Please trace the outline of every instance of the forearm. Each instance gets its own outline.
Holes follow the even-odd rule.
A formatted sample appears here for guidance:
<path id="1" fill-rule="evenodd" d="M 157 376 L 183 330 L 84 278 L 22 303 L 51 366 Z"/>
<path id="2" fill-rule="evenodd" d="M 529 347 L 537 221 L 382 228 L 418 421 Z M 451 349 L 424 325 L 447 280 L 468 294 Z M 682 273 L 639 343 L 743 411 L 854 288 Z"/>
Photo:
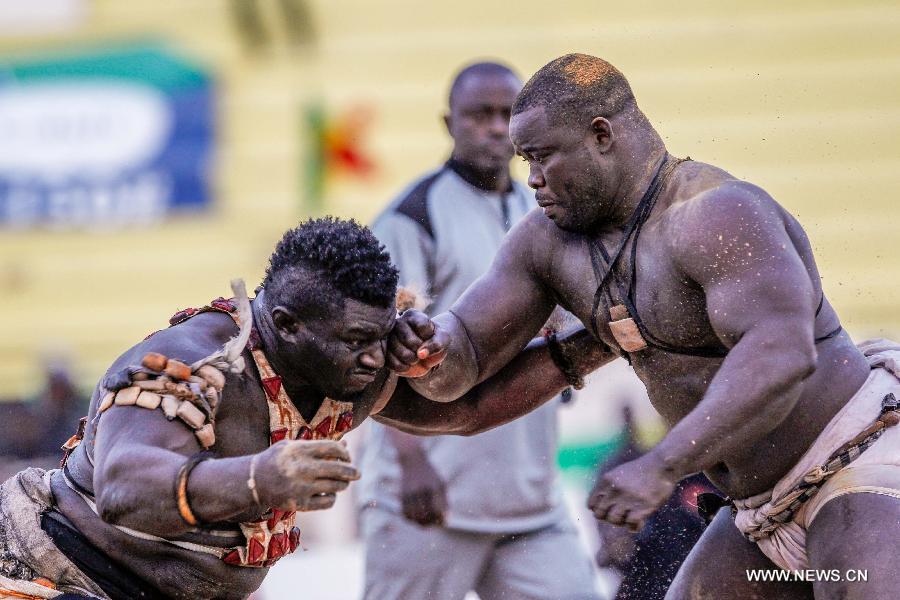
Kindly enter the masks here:
<path id="1" fill-rule="evenodd" d="M 470 421 L 460 434 L 471 435 L 502 425 L 534 410 L 556 396 L 571 384 L 551 356 L 546 339 L 540 338 L 534 340 L 512 361 L 503 369 L 477 386 L 473 391 L 474 396 L 471 401 L 475 407 Z M 561 351 L 573 371 L 583 376 L 618 357 L 606 346 L 595 339 L 583 327 L 559 336 L 558 340 Z"/>
<path id="2" fill-rule="evenodd" d="M 536 339 L 503 369 L 454 402 L 446 403 L 431 402 L 406 388 L 400 391 L 403 395 L 382 414 L 392 426 L 420 435 L 450 434 L 465 435 L 476 434 L 511 421 L 535 409 L 561 392 L 569 383 L 552 359 L 545 339 Z M 560 337 L 560 344 L 573 366 L 579 373 L 586 374 L 615 358 L 608 348 L 594 340 L 586 330 L 580 329 Z"/>
<path id="3" fill-rule="evenodd" d="M 803 381 L 815 368 L 815 350 L 804 345 L 791 344 L 789 335 L 781 336 L 760 332 L 748 332 L 729 353 L 698 405 L 676 425 L 652 451 L 676 480 L 726 461 L 729 456 L 744 453 L 781 423 L 793 409 L 799 397 Z"/>
<path id="4" fill-rule="evenodd" d="M 98 511 L 105 521 L 155 535 L 170 537 L 185 533 L 193 528 L 180 515 L 176 499 L 175 486 L 179 470 L 188 459 L 183 455 L 163 449 L 142 447 L 121 451 L 114 461 L 104 467 L 95 479 Z M 247 486 L 251 456 L 238 458 L 213 459 L 197 464 L 189 474 L 187 492 L 190 509 L 200 523 L 212 523 L 224 521 L 257 507 Z"/>
<path id="5" fill-rule="evenodd" d="M 515 359 L 505 368 L 473 389 L 470 398 L 466 399 L 473 407 L 468 420 L 461 429 L 452 433 L 466 435 L 473 435 L 507 423 L 534 410 L 553 398 L 569 385 L 564 375 L 551 359 L 547 346 L 546 340 L 540 339 L 534 341 Z"/>

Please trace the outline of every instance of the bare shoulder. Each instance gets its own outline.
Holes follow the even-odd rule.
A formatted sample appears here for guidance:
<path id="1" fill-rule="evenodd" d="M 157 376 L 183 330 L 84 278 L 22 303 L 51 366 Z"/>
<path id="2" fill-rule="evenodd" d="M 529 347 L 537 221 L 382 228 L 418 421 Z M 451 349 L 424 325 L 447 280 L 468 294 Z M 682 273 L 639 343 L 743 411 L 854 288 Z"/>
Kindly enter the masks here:
<path id="1" fill-rule="evenodd" d="M 554 222 L 545 216 L 541 208 L 535 208 L 526 215 L 510 232 L 504 245 L 513 258 L 524 263 L 532 273 L 545 278 L 553 272 L 553 258 L 559 256 L 558 251 L 575 242 L 576 238 L 580 239 L 579 235 L 564 230 L 554 224 Z"/>
<path id="2" fill-rule="evenodd" d="M 702 163 L 687 163 L 681 168 L 686 171 L 675 183 L 670 202 L 661 216 L 660 224 L 679 248 L 686 243 L 697 243 L 711 238 L 716 241 L 726 241 L 725 234 L 744 235 L 754 229 L 769 227 L 783 227 L 788 213 L 762 188 L 746 181 L 738 179 L 721 169 Z"/>
<path id="3" fill-rule="evenodd" d="M 106 449 L 122 444 L 161 447 L 187 455 L 201 450 L 192 428 L 179 419 L 169 420 L 161 410 L 149 410 L 136 406 L 113 406 L 98 416 L 99 393 L 103 385 L 102 379 L 95 391 L 89 416 L 91 423 L 87 439 L 104 437 Z M 139 365 L 145 353 L 154 352 L 190 364 L 219 350 L 232 337 L 239 331 L 231 317 L 223 313 L 209 312 L 199 314 L 183 322 L 159 331 L 127 350 L 112 365 L 106 373 L 115 375 L 123 369 Z M 226 373 L 226 386 L 221 395 L 216 413 L 216 452 L 225 455 L 235 455 L 235 447 L 247 442 L 256 443 L 254 436 L 265 425 L 265 419 L 259 420 L 258 416 L 265 413 L 265 401 L 261 390 L 257 390 L 250 375 L 251 369 L 248 363 L 241 374 Z M 234 431 L 260 422 L 262 427 L 253 427 L 249 434 Z M 232 422 L 242 422 L 242 428 L 231 427 Z M 106 433 L 100 437 L 100 430 Z"/>
<path id="4" fill-rule="evenodd" d="M 545 242 L 552 243 L 557 236 L 557 232 L 563 231 L 554 225 L 552 221 L 544 216 L 542 208 L 536 207 L 526 214 L 512 229 L 509 234 L 507 239 L 511 240 L 518 245 L 530 245 L 536 242 Z"/>
<path id="5" fill-rule="evenodd" d="M 197 315 L 177 325 L 157 331 L 122 354 L 111 367 L 111 371 L 125 366 L 139 363 L 144 354 L 148 352 L 157 352 L 187 363 L 193 362 L 218 350 L 233 336 L 237 333 L 238 329 L 231 317 L 223 313 L 210 312 Z"/>
<path id="6" fill-rule="evenodd" d="M 774 247 L 791 245 L 786 230 L 791 216 L 760 186 L 735 178 L 720 169 L 701 163 L 692 167 L 694 171 L 678 182 L 673 199 L 659 219 L 660 232 L 668 242 L 668 249 L 676 264 L 692 271 L 697 267 L 725 267 L 755 263 Z"/>

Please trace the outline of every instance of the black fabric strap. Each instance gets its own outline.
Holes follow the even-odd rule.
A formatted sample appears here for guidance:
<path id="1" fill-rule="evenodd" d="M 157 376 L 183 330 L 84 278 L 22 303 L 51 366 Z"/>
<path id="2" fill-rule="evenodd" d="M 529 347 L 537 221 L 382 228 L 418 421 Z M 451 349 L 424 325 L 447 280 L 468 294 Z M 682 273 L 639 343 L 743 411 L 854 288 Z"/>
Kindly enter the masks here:
<path id="1" fill-rule="evenodd" d="M 578 391 L 584 387 L 584 379 L 582 374 L 578 372 L 573 363 L 563 350 L 555 332 L 547 336 L 547 345 L 550 356 L 554 364 L 564 377 L 569 385 Z"/>
<path id="2" fill-rule="evenodd" d="M 817 344 L 833 338 L 839 335 L 843 330 L 842 326 L 840 324 L 838 327 L 827 334 L 821 337 L 815 338 L 814 342 Z"/>
<path id="3" fill-rule="evenodd" d="M 148 586 L 131 572 L 115 563 L 106 555 L 95 547 L 76 529 L 67 524 L 64 516 L 52 510 L 41 515 L 41 527 L 53 541 L 57 548 L 113 600 L 130 600 L 134 599 L 155 600 L 164 600 L 165 596 Z"/>
<path id="4" fill-rule="evenodd" d="M 648 219 L 654 207 L 663 183 L 679 164 L 691 159 L 676 159 L 670 164 L 667 155 L 648 191 L 645 204 L 637 209 L 638 218 L 629 234 L 631 238 L 630 258 L 631 276 L 626 287 L 616 273 L 614 279 L 619 289 L 622 301 L 648 345 L 655 347 L 670 353 L 711 358 L 721 358 L 728 354 L 728 349 L 724 346 L 681 348 L 668 344 L 655 336 L 650 332 L 641 318 L 637 310 L 636 303 L 637 262 L 636 258 L 638 239 L 644 225 Z M 629 240 L 625 238 L 611 261 L 616 261 Z M 604 248 L 598 241 L 599 249 L 610 264 L 610 259 L 606 253 Z"/>
<path id="5" fill-rule="evenodd" d="M 823 336 L 815 338 L 814 342 L 817 344 L 825 341 L 835 337 L 840 334 L 843 330 L 842 326 L 838 324 L 838 327 L 827 334 Z M 818 317 L 823 307 L 825 298 L 824 295 L 824 290 L 820 297 L 820 299 L 815 313 L 815 317 Z"/>
<path id="6" fill-rule="evenodd" d="M 638 224 L 635 229 L 631 250 L 631 275 L 627 291 L 623 296 L 623 302 L 645 341 L 652 346 L 671 353 L 710 358 L 720 358 L 726 356 L 729 350 L 725 346 L 699 347 L 683 348 L 671 345 L 661 340 L 652 334 L 642 320 L 637 310 L 636 303 L 637 262 L 636 257 L 638 238 L 649 214 L 648 210 L 646 215 Z M 664 179 L 681 163 L 691 159 L 677 159 L 666 172 Z"/>
<path id="7" fill-rule="evenodd" d="M 594 297 L 591 319 L 591 324 L 595 334 L 599 337 L 599 327 L 597 321 L 600 301 L 605 290 L 611 303 L 615 302 L 606 284 L 611 275 L 620 293 L 622 301 L 648 345 L 670 353 L 709 358 L 724 358 L 730 350 L 723 345 L 715 346 L 685 348 L 671 345 L 653 335 L 646 326 L 636 308 L 637 287 L 637 262 L 636 258 L 638 239 L 642 229 L 653 209 L 661 187 L 668 176 L 680 163 L 691 159 L 677 159 L 669 168 L 665 168 L 668 162 L 669 155 L 667 154 L 627 225 L 622 240 L 611 257 L 599 239 L 593 240 L 589 248 L 592 266 L 596 277 L 599 281 Z M 631 275 L 628 285 L 624 285 L 614 268 L 629 240 L 632 244 L 630 250 L 631 266 Z M 843 328 L 839 326 L 834 330 L 814 340 L 816 344 L 838 336 Z M 815 314 L 816 318 L 820 313 L 824 303 L 824 292 L 820 298 Z M 605 273 L 600 262 L 601 256 L 607 266 Z"/>
<path id="8" fill-rule="evenodd" d="M 667 152 L 656 171 L 648 187 L 628 221 L 624 230 L 622 239 L 615 251 L 607 262 L 609 266 L 605 272 L 600 272 L 598 262 L 594 257 L 599 248 L 595 249 L 592 253 L 592 262 L 598 282 L 591 313 L 591 326 L 595 334 L 599 339 L 598 312 L 601 298 L 609 278 L 614 271 L 616 265 L 624 249 L 634 233 L 639 222 L 646 219 L 659 192 L 663 170 L 668 161 L 669 154 Z M 599 240 L 593 240 L 591 246 L 598 246 Z"/>
<path id="9" fill-rule="evenodd" d="M 637 288 L 636 255 L 637 241 L 643 225 L 643 221 L 636 227 L 631 252 L 631 278 L 627 295 L 624 296 L 623 301 L 645 340 L 650 345 L 670 353 L 707 358 L 723 358 L 728 355 L 729 349 L 723 345 L 718 346 L 684 347 L 673 346 L 654 336 L 645 325 L 637 311 L 636 300 Z M 837 328 L 824 336 L 815 339 L 814 342 L 817 344 L 837 336 L 843 329 L 839 325 Z M 824 301 L 824 293 L 822 293 L 815 314 L 816 318 L 821 311 Z"/>

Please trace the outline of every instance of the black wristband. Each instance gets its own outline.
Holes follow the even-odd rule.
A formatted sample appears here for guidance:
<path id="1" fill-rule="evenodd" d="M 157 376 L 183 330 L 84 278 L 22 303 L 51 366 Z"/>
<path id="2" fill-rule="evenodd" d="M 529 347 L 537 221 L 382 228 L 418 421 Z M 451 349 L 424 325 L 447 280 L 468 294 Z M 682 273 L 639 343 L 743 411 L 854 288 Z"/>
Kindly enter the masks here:
<path id="1" fill-rule="evenodd" d="M 556 366 L 563 375 L 569 385 L 578 391 L 584 387 L 584 381 L 583 377 L 578 371 L 572 361 L 567 357 L 558 340 L 555 331 L 546 336 L 548 350 L 552 360 Z"/>

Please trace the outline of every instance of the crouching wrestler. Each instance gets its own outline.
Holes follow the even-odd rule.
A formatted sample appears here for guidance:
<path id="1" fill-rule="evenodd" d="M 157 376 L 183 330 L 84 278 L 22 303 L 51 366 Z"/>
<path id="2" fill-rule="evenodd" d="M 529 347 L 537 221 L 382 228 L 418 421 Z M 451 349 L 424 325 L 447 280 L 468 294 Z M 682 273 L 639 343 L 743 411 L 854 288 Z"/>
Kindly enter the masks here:
<path id="1" fill-rule="evenodd" d="M 476 433 L 510 420 L 527 404 L 536 407 L 562 390 L 572 372 L 587 372 L 607 359 L 602 348 L 581 332 L 554 342 L 553 359 L 544 341 L 536 341 L 503 371 L 453 404 L 433 403 L 416 394 L 398 374 L 417 375 L 441 361 L 441 350 L 432 342 L 430 357 L 420 361 L 415 352 L 433 337 L 433 325 L 425 315 L 411 311 L 396 319 L 397 273 L 385 251 L 368 229 L 355 223 L 327 218 L 306 222 L 286 233 L 271 257 L 264 281 L 252 302 L 238 285 L 235 298 L 176 313 L 168 328 L 155 333 L 118 357 L 97 387 L 79 433 L 70 440 L 62 468 L 50 471 L 28 468 L 0 486 L 0 598 L 245 598 L 260 586 L 269 566 L 301 545 L 296 512 L 327 509 L 358 474 L 340 437 L 369 417 L 416 434 Z"/>

